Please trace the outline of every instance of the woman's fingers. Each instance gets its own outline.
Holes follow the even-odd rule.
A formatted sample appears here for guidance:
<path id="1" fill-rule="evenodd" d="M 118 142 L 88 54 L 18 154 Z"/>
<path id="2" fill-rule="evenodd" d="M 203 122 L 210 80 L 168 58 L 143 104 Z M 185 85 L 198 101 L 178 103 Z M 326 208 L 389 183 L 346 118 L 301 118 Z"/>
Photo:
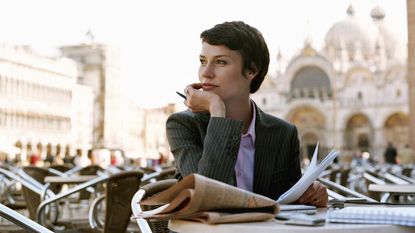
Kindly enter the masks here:
<path id="1" fill-rule="evenodd" d="M 301 197 L 298 201 L 298 203 L 303 204 L 310 204 L 319 207 L 326 206 L 328 201 L 328 196 L 326 187 L 317 181 L 312 184 Z"/>

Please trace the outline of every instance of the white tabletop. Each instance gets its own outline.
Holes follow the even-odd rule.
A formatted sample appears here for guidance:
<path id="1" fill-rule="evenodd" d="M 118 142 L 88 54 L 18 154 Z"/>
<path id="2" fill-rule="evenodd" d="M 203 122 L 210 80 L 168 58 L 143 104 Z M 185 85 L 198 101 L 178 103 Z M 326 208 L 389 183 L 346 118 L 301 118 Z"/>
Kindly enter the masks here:
<path id="1" fill-rule="evenodd" d="M 369 189 L 370 191 L 379 192 L 387 192 L 394 193 L 411 194 L 415 193 L 415 184 L 371 184 L 369 185 Z"/>

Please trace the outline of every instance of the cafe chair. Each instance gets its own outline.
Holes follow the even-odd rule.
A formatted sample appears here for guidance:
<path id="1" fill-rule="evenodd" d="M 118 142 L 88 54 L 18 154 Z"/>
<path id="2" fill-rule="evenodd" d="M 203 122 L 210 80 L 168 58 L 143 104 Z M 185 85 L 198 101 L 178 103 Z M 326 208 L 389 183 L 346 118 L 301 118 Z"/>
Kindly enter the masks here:
<path id="1" fill-rule="evenodd" d="M 131 204 L 131 208 L 134 216 L 136 216 L 143 211 L 154 209 L 160 206 L 140 206 L 139 202 L 145 199 L 154 195 L 155 194 L 165 190 L 177 183 L 177 179 L 166 179 L 164 180 L 160 180 L 153 183 L 149 183 L 141 187 L 135 194 L 132 199 Z M 146 220 L 142 218 L 137 218 L 136 220 L 139 227 L 142 233 L 166 233 L 170 232 L 168 228 L 168 220 L 164 220 L 150 219 Z"/>
<path id="2" fill-rule="evenodd" d="M 22 188 L 23 194 L 29 213 L 29 217 L 34 220 L 36 217 L 36 212 L 39 205 L 43 199 L 47 198 L 47 196 L 53 195 L 58 191 L 60 187 L 55 185 L 51 186 L 46 189 L 44 181 L 45 177 L 54 175 L 44 168 L 31 166 L 24 167 L 18 171 L 19 176 L 26 181 L 36 187 L 36 191 L 30 186 L 23 184 Z M 57 211 L 57 206 L 53 206 L 54 211 Z"/>
<path id="3" fill-rule="evenodd" d="M 105 184 L 106 206 L 104 213 L 104 223 L 102 229 L 94 228 L 96 229 L 91 229 L 87 223 L 89 231 L 87 232 L 112 233 L 124 233 L 125 231 L 131 216 L 131 211 L 129 206 L 132 196 L 139 186 L 143 173 L 140 171 L 130 171 L 110 175 L 106 174 L 97 177 L 91 180 L 76 186 L 66 191 L 44 201 L 39 206 L 37 212 L 37 222 L 43 225 L 50 225 L 47 218 L 45 215 L 45 211 L 48 206 L 72 195 L 101 184 Z M 89 224 L 89 214 L 86 218 Z M 78 223 L 75 223 L 74 227 L 77 228 Z M 85 230 L 84 225 L 80 226 Z M 71 225 L 66 225 L 72 229 Z"/>
<path id="4" fill-rule="evenodd" d="M 103 168 L 98 165 L 89 165 L 79 170 L 78 174 L 81 175 L 96 175 L 99 173 L 97 172 L 103 171 Z M 85 190 L 79 193 L 79 201 L 84 200 L 86 200 L 90 198 L 91 194 L 92 193 L 87 190 Z"/>
<path id="5" fill-rule="evenodd" d="M 54 165 L 50 165 L 49 168 L 52 169 L 56 170 L 62 173 L 64 173 L 69 170 L 73 168 L 73 166 L 68 164 L 52 164 Z"/>
<path id="6" fill-rule="evenodd" d="M 0 203 L 1 203 L 14 210 L 20 210 L 25 209 L 27 208 L 26 204 L 24 200 L 23 194 L 18 181 L 15 179 L 18 175 L 4 167 L 0 166 Z M 11 173 L 11 176 L 7 175 Z"/>
<path id="7" fill-rule="evenodd" d="M 402 175 L 407 176 L 405 177 L 410 177 L 411 179 L 412 175 L 414 166 L 413 164 L 411 165 L 404 165 L 402 168 Z"/>
<path id="8" fill-rule="evenodd" d="M 0 203 L 0 217 L 6 219 L 12 223 L 16 226 L 18 227 L 15 228 L 9 227 L 6 229 L 2 229 L 0 226 L 0 232 L 7 232 L 22 233 L 26 232 L 33 233 L 53 233 L 52 231 L 39 224 L 28 218 L 15 211 Z"/>
<path id="9" fill-rule="evenodd" d="M 374 184 L 378 184 L 382 185 L 387 183 L 386 182 L 373 175 L 373 173 L 367 172 L 366 171 L 363 175 L 364 180 L 366 185 L 366 189 L 367 195 L 374 199 L 378 201 L 381 201 L 381 198 L 383 198 L 379 192 L 374 192 L 369 190 L 369 185 Z M 385 194 L 386 198 L 389 198 L 390 194 Z"/>
<path id="10" fill-rule="evenodd" d="M 176 168 L 174 167 L 167 167 L 160 171 L 155 171 L 150 173 L 146 173 L 143 177 L 141 182 L 143 186 L 144 185 L 161 180 L 169 179 L 173 179 L 176 172 Z"/>
<path id="11" fill-rule="evenodd" d="M 333 197 L 337 199 L 343 199 L 343 198 L 343 196 L 345 201 L 350 200 L 354 200 L 357 198 L 361 199 L 362 201 L 369 202 L 378 202 L 378 201 L 368 196 L 362 194 L 339 184 L 324 178 L 320 177 L 319 179 L 318 177 L 318 181 L 324 185 L 330 190 L 329 194 Z M 342 197 L 341 197 L 335 194 L 340 194 Z"/>
<path id="12" fill-rule="evenodd" d="M 122 172 L 111 175 L 106 183 L 106 188 L 105 195 L 103 195 L 94 200 L 89 212 L 89 223 L 92 229 L 105 233 L 124 233 L 129 225 L 132 212 L 130 205 L 133 196 L 140 187 L 141 179 L 143 175 L 143 171 L 129 171 L 127 172 Z M 99 206 L 105 199 L 105 219 L 102 224 L 99 220 Z"/>

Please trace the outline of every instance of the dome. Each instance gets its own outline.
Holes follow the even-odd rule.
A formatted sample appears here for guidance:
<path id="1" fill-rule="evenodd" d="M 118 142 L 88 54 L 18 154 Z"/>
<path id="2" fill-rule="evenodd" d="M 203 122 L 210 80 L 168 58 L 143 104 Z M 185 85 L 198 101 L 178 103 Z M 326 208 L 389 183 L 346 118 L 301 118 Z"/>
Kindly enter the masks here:
<path id="1" fill-rule="evenodd" d="M 378 47 L 380 43 L 384 47 L 386 52 L 387 58 L 391 59 L 396 58 L 400 56 L 400 52 L 399 50 L 401 49 L 399 45 L 401 45 L 398 40 L 396 35 L 391 29 L 385 22 L 383 19 L 385 18 L 385 13 L 383 9 L 379 6 L 376 6 L 371 12 L 371 16 L 374 22 L 378 29 L 378 32 L 376 40 L 376 44 Z"/>
<path id="2" fill-rule="evenodd" d="M 378 5 L 379 6 L 377 6 L 373 9 L 371 10 L 371 14 L 370 14 L 373 19 L 376 20 L 381 20 L 385 17 L 385 13 L 383 9 Z"/>
<path id="3" fill-rule="evenodd" d="M 344 19 L 334 24 L 325 35 L 325 45 L 326 51 L 330 50 L 334 51 L 338 51 L 345 48 L 349 55 L 349 57 L 353 57 L 356 51 L 356 50 L 360 49 L 362 54 L 366 59 L 372 57 L 374 51 L 377 31 L 376 27 L 373 25 L 367 25 L 357 19 L 354 15 L 354 10 L 351 4 L 347 10 L 348 16 Z"/>

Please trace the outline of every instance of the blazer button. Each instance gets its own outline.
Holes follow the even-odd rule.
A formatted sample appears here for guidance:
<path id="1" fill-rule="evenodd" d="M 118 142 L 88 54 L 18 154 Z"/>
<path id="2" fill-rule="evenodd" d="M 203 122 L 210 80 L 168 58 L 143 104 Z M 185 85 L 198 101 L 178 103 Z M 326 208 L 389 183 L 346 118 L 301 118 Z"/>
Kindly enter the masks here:
<path id="1" fill-rule="evenodd" d="M 233 140 L 232 139 L 231 144 L 233 147 L 237 147 L 238 146 L 238 142 L 240 141 L 237 140 Z"/>

